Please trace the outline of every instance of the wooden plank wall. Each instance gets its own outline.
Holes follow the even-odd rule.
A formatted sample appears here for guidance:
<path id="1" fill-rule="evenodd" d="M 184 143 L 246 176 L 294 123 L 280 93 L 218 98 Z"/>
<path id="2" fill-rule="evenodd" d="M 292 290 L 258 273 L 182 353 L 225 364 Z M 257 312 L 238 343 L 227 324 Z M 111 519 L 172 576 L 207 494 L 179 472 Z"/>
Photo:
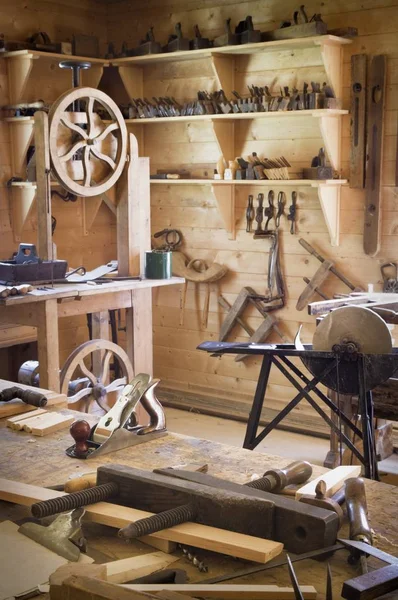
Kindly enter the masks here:
<path id="1" fill-rule="evenodd" d="M 92 0 L 0 0 L 0 18 L 6 39 L 22 40 L 39 31 L 46 31 L 52 40 L 71 40 L 74 33 L 91 34 L 99 37 L 103 51 L 106 46 L 106 7 Z M 66 203 L 56 198 L 53 201 L 53 213 L 58 222 L 54 237 L 58 250 L 58 257 L 67 259 L 72 267 L 84 264 L 89 269 L 116 257 L 115 219 L 103 203 L 93 226 L 88 236 L 83 235 L 83 219 L 82 200 L 72 203 Z M 11 168 L 9 128 L 7 123 L 0 121 L 0 259 L 8 258 L 17 247 L 13 238 L 10 219 L 10 198 L 5 184 L 13 175 Z M 62 92 L 71 87 L 71 75 L 69 71 L 55 73 L 58 68 L 57 61 L 36 61 L 27 89 L 29 101 L 41 98 L 46 101 L 52 101 Z M 61 364 L 75 347 L 87 339 L 86 319 L 82 318 L 64 319 L 60 321 L 61 335 Z M 8 93 L 6 61 L 0 59 L 0 106 L 8 103 Z M 36 241 L 36 217 L 34 208 L 23 232 L 23 241 L 32 243 Z M 20 332 L 19 339 L 22 342 L 32 339 L 35 333 L 34 328 L 17 328 Z M 0 347 L 6 345 L 10 340 L 10 329 L 0 330 Z M 8 350 L 0 350 L 4 355 Z"/>
<path id="2" fill-rule="evenodd" d="M 309 15 L 319 11 L 330 28 L 349 26 L 358 27 L 360 36 L 344 49 L 344 107 L 349 107 L 350 85 L 350 56 L 355 53 L 388 54 L 388 67 L 383 186 L 383 236 L 380 256 L 374 259 L 365 256 L 362 247 L 363 213 L 363 192 L 343 188 L 341 215 L 341 245 L 337 248 L 331 247 L 316 191 L 304 187 L 298 196 L 298 236 L 290 236 L 287 222 L 283 219 L 281 253 L 288 294 L 287 306 L 277 314 L 285 334 L 291 341 L 299 325 L 303 323 L 302 340 L 311 341 L 315 319 L 295 309 L 296 301 L 304 286 L 302 276 L 311 277 L 320 264 L 297 244 L 302 236 L 328 258 L 332 259 L 354 283 L 365 286 L 370 282 L 380 289 L 381 280 L 379 266 L 384 259 L 398 259 L 398 195 L 394 183 L 398 106 L 398 2 L 391 0 L 337 0 L 333 2 L 306 2 L 306 9 Z M 189 285 L 184 326 L 179 325 L 179 290 L 175 287 L 160 289 L 154 293 L 155 373 L 176 401 L 209 406 L 218 412 L 247 414 L 259 369 L 259 360 L 251 359 L 237 365 L 230 356 L 218 360 L 194 349 L 202 340 L 217 339 L 222 315 L 214 290 L 211 296 L 209 322 L 206 330 L 201 330 L 200 313 L 204 298 L 204 289 Z M 252 285 L 260 294 L 265 291 L 268 255 L 266 242 L 255 240 L 245 232 L 244 212 L 248 193 L 258 194 L 259 189 L 240 188 L 237 200 L 237 234 L 235 242 L 228 239 L 209 187 L 183 187 L 151 186 L 153 232 L 166 227 L 180 228 L 185 240 L 183 249 L 188 256 L 222 263 L 231 269 L 218 288 L 231 304 L 243 285 Z M 148 0 L 144 3 L 126 0 L 108 7 L 108 37 L 118 48 L 125 39 L 131 47 L 138 43 L 150 26 L 154 26 L 156 40 L 165 43 L 176 22 L 181 21 L 185 37 L 193 37 L 193 25 L 199 24 L 203 36 L 212 38 L 222 33 L 224 20 L 231 16 L 233 24 L 251 14 L 256 28 L 265 30 L 274 28 L 297 9 L 297 1 L 221 0 Z M 193 122 L 188 124 L 161 124 L 144 127 L 144 146 L 140 152 L 151 157 L 151 169 L 183 166 L 200 176 L 212 174 L 219 153 L 210 124 Z M 307 166 L 322 144 L 316 119 L 292 119 L 274 123 L 259 120 L 237 122 L 235 133 L 237 156 L 254 151 L 266 156 L 285 155 L 295 168 Z M 236 63 L 236 89 L 245 94 L 246 84 L 290 85 L 307 81 L 324 81 L 324 71 L 318 50 L 303 50 L 239 58 Z M 198 89 L 214 90 L 216 85 L 209 61 L 188 61 L 178 65 L 171 63 L 146 67 L 144 73 L 144 92 L 147 97 L 164 95 L 175 96 L 179 101 L 193 99 Z M 292 395 L 292 391 L 278 373 L 273 373 L 269 397 L 272 408 L 280 408 Z M 349 116 L 343 122 L 342 175 L 348 176 L 350 144 Z M 332 276 L 324 287 L 326 293 L 348 290 Z M 248 323 L 255 328 L 261 323 L 254 309 L 244 313 Z M 237 327 L 230 340 L 245 340 L 245 334 Z M 303 404 L 298 413 L 307 411 Z M 275 191 L 284 189 L 276 184 Z"/>

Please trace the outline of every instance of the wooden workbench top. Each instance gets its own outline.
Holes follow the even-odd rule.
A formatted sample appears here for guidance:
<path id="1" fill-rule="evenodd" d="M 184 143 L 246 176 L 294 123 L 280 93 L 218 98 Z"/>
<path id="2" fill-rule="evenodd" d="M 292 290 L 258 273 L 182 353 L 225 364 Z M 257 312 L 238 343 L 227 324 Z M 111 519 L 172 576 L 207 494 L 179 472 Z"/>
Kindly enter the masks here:
<path id="1" fill-rule="evenodd" d="M 39 439 L 26 433 L 12 431 L 6 428 L 4 418 L 0 423 L 0 435 L 2 458 L 0 466 L 0 476 L 6 478 L 42 486 L 47 486 L 62 483 L 72 474 L 87 473 L 106 463 L 117 463 L 149 470 L 156 468 L 189 463 L 208 463 L 210 474 L 241 483 L 248 481 L 253 473 L 261 474 L 269 468 L 286 466 L 291 460 L 273 455 L 259 453 L 206 440 L 170 433 L 165 437 L 90 460 L 75 460 L 66 456 L 65 449 L 73 442 L 68 431 L 55 433 Z M 398 523 L 396 517 L 398 502 L 398 488 L 385 484 L 366 480 L 366 486 L 370 523 L 376 534 L 384 536 L 394 544 L 398 544 Z M 127 545 L 118 539 L 113 529 L 87 523 L 91 543 L 95 551 L 101 556 L 105 554 L 115 558 L 121 558 L 142 551 L 142 546 Z M 245 566 L 244 562 L 202 551 L 197 552 L 211 568 L 208 575 L 199 572 L 183 559 L 174 565 L 178 568 L 183 568 L 187 570 L 192 581 L 197 581 L 229 572 L 233 572 Z M 299 582 L 304 585 L 314 585 L 320 593 L 319 598 L 325 598 L 326 563 L 306 560 L 295 565 Z M 359 568 L 347 564 L 347 552 L 341 551 L 335 554 L 331 560 L 335 598 L 339 597 L 343 581 L 359 574 Z M 278 568 L 238 580 L 239 583 L 275 583 L 288 586 L 290 582 L 286 567 Z M 0 518 L 18 518 L 26 508 L 15 506 L 16 514 L 8 503 L 0 503 Z M 375 545 L 392 554 L 396 554 L 396 548 L 376 535 Z M 314 466 L 313 477 L 317 476 L 326 471 L 323 467 Z M 342 536 L 348 536 L 347 525 L 341 532 Z"/>
<path id="2" fill-rule="evenodd" d="M 84 284 L 82 283 L 54 284 L 40 285 L 38 287 L 43 289 L 35 289 L 27 294 L 11 296 L 0 300 L 0 306 L 16 306 L 53 299 L 79 298 L 85 296 L 90 296 L 98 294 L 112 293 L 116 292 L 152 288 L 184 283 L 184 278 L 176 277 L 172 277 L 169 279 L 148 279 L 136 280 L 114 281 L 107 283 L 102 282 L 100 283 L 93 282 Z"/>

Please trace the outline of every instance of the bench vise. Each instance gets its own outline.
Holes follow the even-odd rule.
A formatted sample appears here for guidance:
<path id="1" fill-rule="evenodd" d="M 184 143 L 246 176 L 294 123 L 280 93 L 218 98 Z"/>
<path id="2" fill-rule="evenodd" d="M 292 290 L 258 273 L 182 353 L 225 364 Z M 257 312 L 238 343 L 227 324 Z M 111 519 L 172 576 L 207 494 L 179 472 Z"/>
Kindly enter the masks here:
<path id="1" fill-rule="evenodd" d="M 190 521 L 249 535 L 282 542 L 288 552 L 299 553 L 322 548 L 335 542 L 339 525 L 338 516 L 333 512 L 270 493 L 262 489 L 279 489 L 293 480 L 297 482 L 297 468 L 292 470 L 292 476 L 285 470 L 270 471 L 259 480 L 245 486 L 198 473 L 185 472 L 172 469 L 159 472 L 150 472 L 119 465 L 99 466 L 97 473 L 97 486 L 90 489 L 34 504 L 32 508 L 33 517 L 40 518 L 100 501 L 109 500 L 114 503 L 156 513 L 150 517 L 132 523 L 119 531 L 119 536 L 127 540 L 146 535 Z"/>

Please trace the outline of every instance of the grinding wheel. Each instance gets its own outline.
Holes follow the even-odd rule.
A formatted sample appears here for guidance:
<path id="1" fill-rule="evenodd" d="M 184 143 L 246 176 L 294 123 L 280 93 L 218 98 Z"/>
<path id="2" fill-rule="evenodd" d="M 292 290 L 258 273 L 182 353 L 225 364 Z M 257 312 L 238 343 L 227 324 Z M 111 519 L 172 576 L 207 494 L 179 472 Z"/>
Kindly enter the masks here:
<path id="1" fill-rule="evenodd" d="M 317 327 L 313 339 L 313 350 L 318 351 L 329 352 L 338 346 L 342 346 L 350 343 L 355 345 L 356 351 L 365 354 L 389 354 L 392 350 L 392 341 L 390 332 L 384 320 L 378 315 L 369 309 L 356 306 L 346 306 L 335 310 L 328 314 L 320 323 Z"/>
<path id="2" fill-rule="evenodd" d="M 398 367 L 398 353 L 392 347 L 392 340 L 388 327 L 381 317 L 369 309 L 355 306 L 349 306 L 336 309 L 325 317 L 318 326 L 314 335 L 312 349 L 306 345 L 306 349 L 321 353 L 326 351 L 341 357 L 338 366 L 327 375 L 321 378 L 321 383 L 338 393 L 352 395 L 358 395 L 359 391 L 358 372 L 358 360 L 362 360 L 361 356 L 365 354 L 365 379 L 364 383 L 367 390 L 371 390 L 393 376 Z M 302 356 L 302 361 L 310 372 L 314 375 L 320 377 L 332 359 L 324 357 Z"/>

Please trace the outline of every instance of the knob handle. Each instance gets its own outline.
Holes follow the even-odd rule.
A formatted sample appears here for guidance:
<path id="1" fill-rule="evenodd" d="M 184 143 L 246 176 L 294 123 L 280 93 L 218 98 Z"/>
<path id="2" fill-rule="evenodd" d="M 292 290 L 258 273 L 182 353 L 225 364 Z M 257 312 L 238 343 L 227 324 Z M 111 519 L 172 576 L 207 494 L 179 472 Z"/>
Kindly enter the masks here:
<path id="1" fill-rule="evenodd" d="M 270 476 L 275 478 L 276 482 L 276 486 L 273 487 L 273 491 L 276 492 L 291 484 L 300 484 L 306 482 L 312 474 L 312 468 L 311 464 L 305 461 L 296 461 L 281 469 L 270 470 L 264 473 L 264 477 Z"/>
<path id="2" fill-rule="evenodd" d="M 345 485 L 345 494 L 347 511 L 350 527 L 350 539 L 358 541 L 362 541 L 371 545 L 373 542 L 371 529 L 367 517 L 367 505 L 365 487 L 364 482 L 362 478 L 351 478 L 346 480 Z"/>
<path id="3" fill-rule="evenodd" d="M 73 423 L 70 428 L 70 433 L 75 442 L 75 450 L 74 450 L 76 457 L 81 457 L 86 455 L 89 449 L 88 443 L 87 442 L 90 436 L 91 428 L 88 422 L 84 420 L 78 420 Z"/>

